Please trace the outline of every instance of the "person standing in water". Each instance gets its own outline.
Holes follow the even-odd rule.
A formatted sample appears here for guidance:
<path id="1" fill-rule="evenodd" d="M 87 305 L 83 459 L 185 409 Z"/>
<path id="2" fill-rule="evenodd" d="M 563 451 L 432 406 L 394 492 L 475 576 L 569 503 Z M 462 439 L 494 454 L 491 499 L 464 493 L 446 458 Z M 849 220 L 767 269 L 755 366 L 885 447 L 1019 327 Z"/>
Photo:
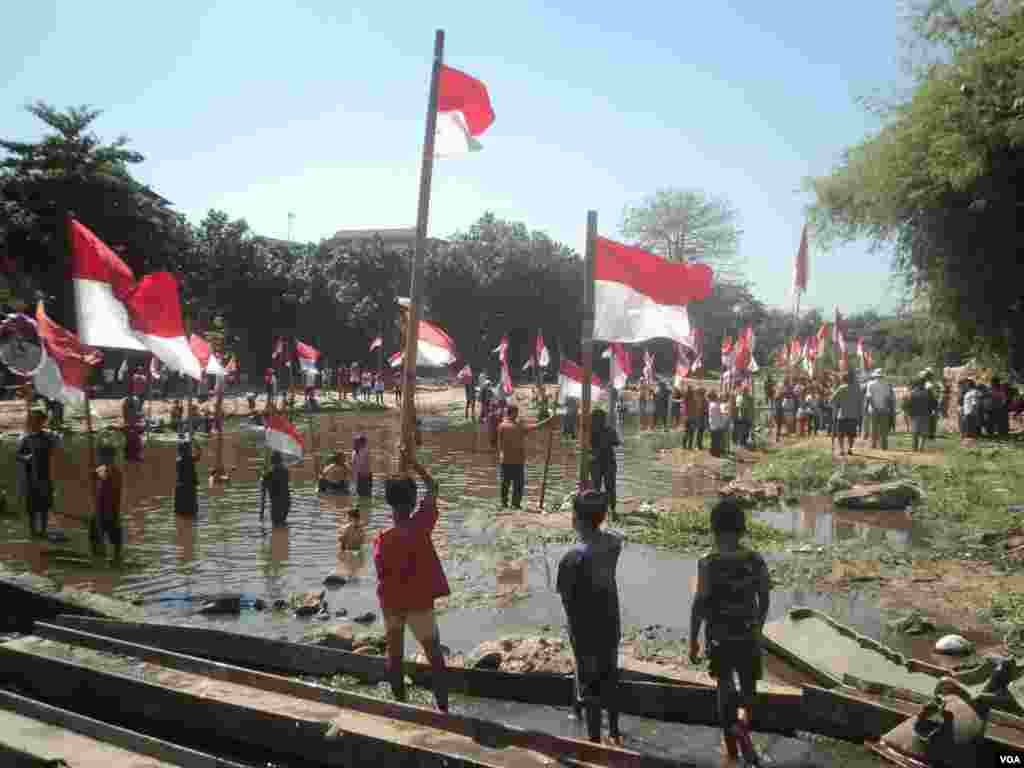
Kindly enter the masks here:
<path id="1" fill-rule="evenodd" d="M 351 471 L 346 461 L 343 451 L 335 451 L 332 462 L 323 470 L 319 479 L 318 490 L 322 493 L 328 493 L 346 495 L 350 494 L 350 487 Z"/>
<path id="2" fill-rule="evenodd" d="M 368 439 L 365 434 L 359 434 L 354 437 L 351 466 L 356 479 L 356 492 L 361 497 L 370 497 L 372 493 L 372 474 L 370 466 L 370 456 L 368 444 Z"/>
<path id="3" fill-rule="evenodd" d="M 142 414 L 141 404 L 136 395 L 130 395 L 124 401 L 122 406 L 123 426 L 125 438 L 125 460 L 131 462 L 138 462 L 142 460 L 142 428 L 141 424 Z"/>
<path id="4" fill-rule="evenodd" d="M 737 745 L 741 748 L 748 764 L 760 765 L 748 735 L 756 692 L 756 681 L 762 677 L 761 636 L 770 605 L 771 578 L 762 554 L 740 545 L 739 541 L 746 529 L 744 512 L 734 499 L 726 498 L 718 502 L 711 511 L 711 525 L 714 538 L 714 549 L 698 561 L 697 591 L 692 604 L 690 627 L 690 659 L 694 664 L 700 660 L 700 629 L 706 624 L 705 645 L 710 664 L 709 674 L 718 681 L 718 716 L 723 732 L 724 746 L 730 758 L 737 758 Z M 739 678 L 740 688 L 738 702 L 734 683 L 734 674 Z"/>
<path id="5" fill-rule="evenodd" d="M 122 489 L 122 474 L 116 463 L 116 452 L 113 446 L 108 443 L 100 446 L 97 452 L 99 465 L 96 469 L 96 485 L 95 514 L 90 525 L 90 542 L 94 556 L 104 553 L 106 540 L 109 539 L 114 549 L 114 564 L 120 563 L 122 558 L 123 538 L 120 513 Z"/>
<path id="6" fill-rule="evenodd" d="M 618 657 L 621 634 L 621 621 L 619 599 L 615 574 L 622 547 L 622 538 L 599 528 L 607 515 L 607 495 L 589 489 L 576 496 L 573 503 L 574 527 L 579 541 L 560 560 L 557 572 L 557 590 L 561 597 L 568 624 L 570 641 L 575 661 L 575 710 L 585 709 L 588 736 L 591 742 L 601 742 L 602 707 L 608 710 L 609 736 L 616 743 L 621 741 L 618 707 L 615 700 L 619 676 Z"/>
<path id="7" fill-rule="evenodd" d="M 395 475 L 386 481 L 385 497 L 393 515 L 393 526 L 379 533 L 374 544 L 374 561 L 378 579 L 377 593 L 386 628 L 388 653 L 387 666 L 391 688 L 395 699 L 401 702 L 406 700 L 405 677 L 403 667 L 405 630 L 407 625 L 422 647 L 431 665 L 435 704 L 440 711 L 448 712 L 447 672 L 434 610 L 434 600 L 450 594 L 449 586 L 431 536 L 438 520 L 437 485 L 428 471 L 417 461 L 413 452 L 403 444 L 399 450 L 402 461 L 419 475 L 425 486 L 425 495 L 413 513 L 417 498 L 416 482 L 408 475 Z"/>
<path id="8" fill-rule="evenodd" d="M 263 499 L 269 496 L 271 508 L 271 520 L 274 527 L 285 526 L 290 509 L 290 483 L 289 472 L 283 461 L 283 455 L 278 451 L 274 451 L 271 455 L 271 466 L 268 472 L 264 473 L 261 484 L 261 510 L 263 505 Z"/>
<path id="9" fill-rule="evenodd" d="M 591 454 L 590 473 L 593 490 L 605 492 L 612 521 L 616 519 L 616 489 L 617 467 L 615 448 L 621 444 L 618 434 L 614 427 L 608 423 L 607 414 L 602 408 L 593 409 L 591 417 Z"/>
<path id="10" fill-rule="evenodd" d="M 512 509 L 520 509 L 524 490 L 525 478 L 525 439 L 527 434 L 539 428 L 552 425 L 552 416 L 529 426 L 518 421 L 519 410 L 517 405 L 510 405 L 503 421 L 497 431 L 497 443 L 500 465 L 500 482 L 501 508 L 506 508 L 508 504 L 509 487 L 512 486 Z"/>
<path id="11" fill-rule="evenodd" d="M 20 441 L 16 454 L 16 459 L 23 468 L 25 481 L 25 502 L 31 537 L 42 538 L 47 534 L 49 512 L 53 504 L 54 489 L 52 483 L 52 457 L 59 443 L 57 435 L 44 429 L 46 422 L 46 412 L 40 408 L 33 408 L 29 415 L 28 432 Z"/>
<path id="12" fill-rule="evenodd" d="M 193 517 L 197 515 L 198 509 L 197 494 L 198 478 L 196 463 L 200 454 L 198 445 L 194 445 L 189 441 L 183 440 L 178 443 L 178 455 L 176 463 L 176 481 L 174 501 L 176 514 Z"/>

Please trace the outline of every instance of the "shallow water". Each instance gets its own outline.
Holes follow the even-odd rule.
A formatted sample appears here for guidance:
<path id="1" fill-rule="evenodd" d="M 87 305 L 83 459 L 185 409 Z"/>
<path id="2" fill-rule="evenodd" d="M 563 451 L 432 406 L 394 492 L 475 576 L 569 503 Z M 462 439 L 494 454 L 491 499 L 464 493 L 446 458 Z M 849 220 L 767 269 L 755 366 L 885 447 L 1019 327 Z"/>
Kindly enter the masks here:
<path id="1" fill-rule="evenodd" d="M 167 437 L 148 442 L 142 464 L 126 465 L 123 516 L 129 564 L 122 570 L 98 566 L 84 554 L 89 550 L 83 526 L 73 518 L 89 514 L 84 439 L 74 439 L 56 466 L 58 497 L 50 529 L 64 529 L 70 541 L 60 545 L 30 542 L 22 514 L 0 519 L 0 560 L 103 593 L 144 597 L 149 616 L 214 623 L 249 632 L 297 639 L 310 625 L 283 613 L 244 611 L 239 618 L 194 618 L 197 598 L 222 592 L 237 592 L 271 602 L 297 591 L 319 590 L 325 576 L 336 571 L 351 579 L 343 588 L 328 590 L 331 612 L 344 608 L 350 616 L 377 610 L 371 544 L 374 531 L 389 524 L 390 513 L 381 497 L 384 477 L 392 470 L 392 449 L 399 437 L 395 413 L 339 413 L 319 416 L 316 439 L 321 456 L 337 448 L 348 450 L 355 432 L 368 434 L 375 477 L 374 498 L 365 500 L 316 494 L 313 456 L 291 468 L 292 508 L 288 528 L 272 529 L 260 523 L 257 479 L 265 458 L 262 433 L 250 430 L 229 431 L 223 439 L 224 465 L 234 469 L 231 485 L 201 489 L 197 520 L 173 514 L 175 444 Z M 563 624 L 562 609 L 550 583 L 564 547 L 545 547 L 538 541 L 509 546 L 509 540 L 494 537 L 497 468 L 485 433 L 473 428 L 443 429 L 443 419 L 428 419 L 421 459 L 440 481 L 443 504 L 439 526 L 446 571 L 459 600 L 439 618 L 446 644 L 457 651 L 467 651 L 485 639 Z M 695 561 L 636 544 L 627 544 L 619 571 L 625 625 L 662 625 L 681 635 L 688 625 Z M 713 493 L 718 482 L 708 476 L 676 474 L 656 460 L 658 450 L 678 441 L 678 434 L 635 434 L 627 428 L 623 447 L 619 449 L 619 498 L 651 498 Z M 912 541 L 910 521 L 852 519 L 828 507 L 822 499 L 803 505 L 756 513 L 764 521 L 794 530 L 822 544 L 854 536 L 887 538 L 900 547 Z M 811 605 L 877 638 L 883 623 L 871 600 L 855 593 L 838 597 L 816 595 L 805 590 L 775 590 L 771 615 L 776 616 L 794 605 Z M 546 494 L 549 505 L 573 488 L 577 463 L 574 445 L 555 433 Z M 547 436 L 540 432 L 528 438 L 527 508 L 537 505 Z M 336 540 L 354 505 L 367 523 L 366 543 L 359 552 L 340 551 Z M 0 461 L 0 481 L 13 490 L 14 455 L 8 447 Z M 213 440 L 204 447 L 201 477 L 213 462 Z M 477 595 L 486 607 L 467 606 L 464 597 Z M 308 421 L 295 421 L 309 435 Z"/>

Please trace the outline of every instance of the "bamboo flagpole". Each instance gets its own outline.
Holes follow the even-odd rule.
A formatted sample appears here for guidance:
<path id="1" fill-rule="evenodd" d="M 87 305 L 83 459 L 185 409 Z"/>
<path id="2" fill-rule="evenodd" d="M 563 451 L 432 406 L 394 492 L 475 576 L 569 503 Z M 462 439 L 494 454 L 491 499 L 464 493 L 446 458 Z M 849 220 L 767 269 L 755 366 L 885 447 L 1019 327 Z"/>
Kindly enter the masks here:
<path id="1" fill-rule="evenodd" d="M 579 488 L 586 488 L 591 456 L 590 434 L 591 424 L 591 386 L 593 362 L 594 298 L 594 263 L 597 233 L 597 211 L 588 211 L 587 218 L 586 243 L 584 266 L 584 310 L 582 328 L 582 357 L 583 375 L 580 410 L 579 451 Z"/>
<path id="2" fill-rule="evenodd" d="M 435 42 L 424 139 L 414 251 L 412 255 L 410 289 L 403 371 L 401 422 L 402 428 L 402 443 L 411 451 L 415 443 L 416 414 L 415 409 L 416 365 L 418 353 L 419 303 L 422 280 L 420 275 L 426 244 L 435 144 L 439 83 L 444 51 L 444 30 L 436 30 Z M 403 459 L 399 469 L 404 472 L 408 470 Z"/>

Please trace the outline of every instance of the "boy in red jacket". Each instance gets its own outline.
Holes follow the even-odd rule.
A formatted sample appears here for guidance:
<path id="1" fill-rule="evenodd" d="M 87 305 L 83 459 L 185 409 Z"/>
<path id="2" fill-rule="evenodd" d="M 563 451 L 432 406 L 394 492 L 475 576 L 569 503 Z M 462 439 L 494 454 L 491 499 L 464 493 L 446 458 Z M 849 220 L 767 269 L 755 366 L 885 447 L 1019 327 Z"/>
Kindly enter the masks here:
<path id="1" fill-rule="evenodd" d="M 403 667 L 405 626 L 408 625 L 430 661 L 436 706 L 441 711 L 448 712 L 448 696 L 445 662 L 434 612 L 434 599 L 450 595 L 450 589 L 431 537 L 438 518 L 436 498 L 437 487 L 432 477 L 416 460 L 406 447 L 400 447 L 403 463 L 410 465 L 424 482 L 426 494 L 413 515 L 417 492 L 416 483 L 411 477 L 399 475 L 389 478 L 386 483 L 386 500 L 392 509 L 394 526 L 378 533 L 374 547 L 374 559 L 378 580 L 378 596 L 386 627 L 390 682 L 396 701 L 406 701 Z"/>

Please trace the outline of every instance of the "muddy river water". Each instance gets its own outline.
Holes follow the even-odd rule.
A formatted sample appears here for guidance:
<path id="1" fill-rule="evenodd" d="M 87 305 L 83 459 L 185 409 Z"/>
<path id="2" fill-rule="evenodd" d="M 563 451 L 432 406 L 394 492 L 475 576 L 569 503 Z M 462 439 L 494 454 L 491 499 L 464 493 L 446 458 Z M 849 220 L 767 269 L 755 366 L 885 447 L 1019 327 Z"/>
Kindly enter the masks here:
<path id="1" fill-rule="evenodd" d="M 312 456 L 291 468 L 292 506 L 288 527 L 273 530 L 260 524 L 257 477 L 266 459 L 262 432 L 231 425 L 223 440 L 225 466 L 234 468 L 231 484 L 213 489 L 201 485 L 198 518 L 181 518 L 173 513 L 176 447 L 171 436 L 151 438 L 142 463 L 125 465 L 124 519 L 127 565 L 119 570 L 91 561 L 84 526 L 74 518 L 89 514 L 86 450 L 81 436 L 69 442 L 56 467 L 58 495 L 50 527 L 67 533 L 66 543 L 30 541 L 20 503 L 0 523 L 0 560 L 13 569 L 26 569 L 113 596 L 143 597 L 147 615 L 295 640 L 310 630 L 311 620 L 298 620 L 286 612 L 243 610 L 239 617 L 195 617 L 196 598 L 231 591 L 270 602 L 298 591 L 319 590 L 326 575 L 338 572 L 350 579 L 343 587 L 328 590 L 331 615 L 343 608 L 350 617 L 377 610 L 372 552 L 373 531 L 390 524 L 381 481 L 391 470 L 399 423 L 395 412 L 322 414 L 317 421 L 320 455 L 336 448 L 350 450 L 353 434 L 363 431 L 369 438 L 375 482 L 373 499 L 321 496 L 316 493 Z M 449 429 L 437 418 L 428 420 L 420 456 L 440 482 L 443 505 L 439 524 L 442 558 L 457 599 L 438 617 L 444 643 L 456 652 L 468 652 L 481 642 L 507 635 L 557 631 L 565 621 L 552 578 L 566 544 L 551 544 L 524 532 L 517 542 L 497 532 L 497 468 L 485 434 L 454 419 Z M 680 638 L 687 632 L 695 560 L 635 543 L 627 543 L 618 572 L 625 627 L 661 626 L 668 635 Z M 820 545 L 855 537 L 900 548 L 913 545 L 914 532 L 908 518 L 877 520 L 847 516 L 833 510 L 826 499 L 806 499 L 799 505 L 756 513 L 762 520 Z M 714 493 L 716 479 L 679 474 L 657 459 L 657 451 L 677 441 L 679 436 L 640 434 L 627 424 L 619 457 L 619 498 L 639 500 Z M 773 618 L 797 604 L 817 608 L 873 637 L 893 641 L 871 595 L 855 592 L 826 595 L 803 589 L 776 589 L 772 595 Z M 576 462 L 573 444 L 555 434 L 547 491 L 548 505 L 573 489 Z M 537 507 L 547 436 L 537 433 L 528 439 L 527 508 Z M 354 503 L 367 523 L 367 541 L 360 552 L 340 551 L 337 537 Z M 0 457 L 0 481 L 13 499 L 16 486 L 12 443 L 4 443 Z M 530 725 L 535 716 L 524 710 L 512 718 L 516 705 L 490 704 L 488 712 Z M 199 475 L 204 478 L 213 458 L 213 439 L 205 447 Z M 660 726 L 647 724 L 652 739 Z M 408 652 L 418 650 L 409 638 Z"/>

